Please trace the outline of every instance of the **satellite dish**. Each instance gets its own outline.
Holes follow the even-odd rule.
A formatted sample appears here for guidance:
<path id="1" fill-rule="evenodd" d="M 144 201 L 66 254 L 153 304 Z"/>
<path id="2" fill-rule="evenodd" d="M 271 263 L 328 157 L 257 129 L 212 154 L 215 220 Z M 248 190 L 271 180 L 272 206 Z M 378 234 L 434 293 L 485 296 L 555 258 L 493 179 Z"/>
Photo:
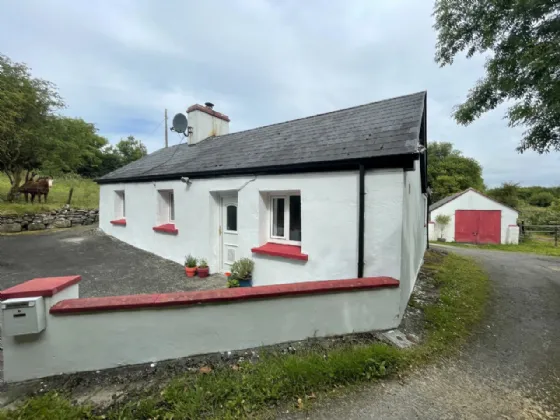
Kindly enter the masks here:
<path id="1" fill-rule="evenodd" d="M 173 117 L 172 124 L 172 130 L 176 132 L 185 134 L 187 130 L 188 126 L 188 122 L 187 118 L 184 114 L 180 113 L 178 113 Z"/>

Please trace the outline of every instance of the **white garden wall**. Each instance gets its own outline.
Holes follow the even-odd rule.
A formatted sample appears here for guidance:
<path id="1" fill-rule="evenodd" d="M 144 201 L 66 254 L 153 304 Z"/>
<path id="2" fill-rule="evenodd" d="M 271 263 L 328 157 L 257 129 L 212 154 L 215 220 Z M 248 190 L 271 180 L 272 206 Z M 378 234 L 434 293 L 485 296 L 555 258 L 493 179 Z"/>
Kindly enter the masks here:
<path id="1" fill-rule="evenodd" d="M 357 277 L 358 213 L 358 171 L 347 172 L 317 173 L 253 177 L 249 176 L 206 179 L 193 179 L 191 186 L 178 181 L 112 184 L 101 185 L 100 204 L 100 228 L 107 233 L 132 245 L 182 264 L 187 253 L 208 259 L 211 270 L 218 270 L 220 248 L 218 235 L 219 197 L 221 193 L 238 193 L 238 257 L 252 257 L 255 262 L 253 277 L 255 285 L 275 284 L 337 278 L 341 279 Z M 365 276 L 390 276 L 400 279 L 401 251 L 403 187 L 403 170 L 375 170 L 366 172 Z M 250 249 L 265 244 L 268 226 L 263 194 L 276 191 L 300 191 L 302 207 L 302 237 L 301 252 L 310 256 L 306 262 L 253 254 Z M 157 224 L 157 190 L 173 189 L 175 193 L 175 225 L 178 230 L 177 236 L 152 231 Z M 126 190 L 126 226 L 113 225 L 109 222 L 114 219 L 114 190 Z"/>
<path id="2" fill-rule="evenodd" d="M 398 281 L 388 278 L 371 278 L 234 289 L 135 296 L 77 299 L 78 285 L 72 286 L 50 298 L 45 298 L 46 328 L 42 333 L 19 336 L 3 336 L 5 381 L 11 382 L 66 373 L 95 370 L 231 350 L 237 350 L 315 337 L 389 329 L 397 326 L 399 318 L 399 296 Z M 29 296 L 30 287 L 22 286 L 25 296 Z M 51 308 L 55 302 L 59 302 L 52 310 L 60 313 L 50 313 Z"/>
<path id="3" fill-rule="evenodd" d="M 450 242 L 455 242 L 455 210 L 501 210 L 501 244 L 508 243 L 508 226 L 517 224 L 518 212 L 491 199 L 473 190 L 468 190 L 463 194 L 438 208 L 430 212 L 430 220 L 435 222 L 436 217 L 440 214 L 451 216 L 451 221 L 443 231 L 443 237 Z M 441 237 L 441 227 L 435 223 L 432 240 Z"/>

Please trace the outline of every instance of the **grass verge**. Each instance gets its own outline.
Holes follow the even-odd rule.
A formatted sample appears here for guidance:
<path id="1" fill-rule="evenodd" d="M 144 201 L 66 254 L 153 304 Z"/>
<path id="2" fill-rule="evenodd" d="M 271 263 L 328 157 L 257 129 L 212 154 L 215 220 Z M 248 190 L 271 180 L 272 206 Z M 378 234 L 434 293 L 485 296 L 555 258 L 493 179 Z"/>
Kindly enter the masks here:
<path id="1" fill-rule="evenodd" d="M 74 188 L 71 203 L 72 207 L 89 209 L 98 208 L 99 204 L 99 186 L 93 180 L 85 179 L 75 175 L 68 175 L 54 178 L 53 187 L 50 189 L 47 203 L 38 203 L 37 197 L 35 203 L 25 203 L 23 193 L 16 202 L 6 202 L 5 199 L 10 189 L 10 183 L 7 176 L 0 174 L 0 215 L 18 215 L 27 213 L 32 214 L 59 209 L 67 202 L 70 189 Z"/>
<path id="2" fill-rule="evenodd" d="M 510 252 L 529 253 L 552 256 L 560 256 L 560 246 L 555 247 L 553 241 L 529 240 L 516 245 L 512 244 L 487 244 L 475 245 L 451 242 L 441 243 L 435 243 L 438 244 L 467 248 L 474 248 L 492 250 L 506 251 Z"/>
<path id="3" fill-rule="evenodd" d="M 13 411 L 0 412 L 0 419 L 166 419 L 230 419 L 255 417 L 269 409 L 291 402 L 302 408 L 319 393 L 350 385 L 388 377 L 416 365 L 447 354 L 463 343 L 473 326 L 480 321 L 488 294 L 488 277 L 472 259 L 450 254 L 445 256 L 430 250 L 426 255 L 424 269 L 432 272 L 432 280 L 439 287 L 440 299 L 436 305 L 424 307 L 427 332 L 424 344 L 409 350 L 401 350 L 382 344 L 340 347 L 330 351 L 314 350 L 295 355 L 263 355 L 260 362 L 242 364 L 235 369 L 228 368 L 218 369 L 206 374 L 188 374 L 174 380 L 162 390 L 145 394 L 126 403 L 112 406 L 101 413 L 88 407 L 71 405 L 65 397 L 52 393 L 30 399 Z"/>

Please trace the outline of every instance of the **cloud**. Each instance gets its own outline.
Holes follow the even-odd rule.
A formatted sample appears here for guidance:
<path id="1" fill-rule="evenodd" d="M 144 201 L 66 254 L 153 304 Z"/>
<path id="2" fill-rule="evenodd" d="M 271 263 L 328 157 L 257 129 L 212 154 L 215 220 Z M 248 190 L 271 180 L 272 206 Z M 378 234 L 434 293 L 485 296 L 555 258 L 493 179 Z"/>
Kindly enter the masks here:
<path id="1" fill-rule="evenodd" d="M 534 153 L 516 154 L 515 149 L 523 130 L 509 128 L 503 118 L 504 108 L 489 113 L 468 127 L 458 126 L 451 117 L 453 106 L 464 100 L 469 89 L 483 74 L 484 57 L 459 58 L 452 67 L 440 69 L 434 61 L 436 35 L 432 28 L 432 2 L 396 0 L 381 2 L 357 0 L 351 2 L 236 0 L 178 1 L 155 2 L 148 0 L 106 0 L 87 3 L 68 0 L 30 1 L 12 2 L 3 6 L 3 24 L 0 28 L 0 50 L 14 60 L 28 62 L 37 76 L 56 82 L 68 105 L 66 113 L 95 123 L 103 135 L 115 142 L 131 133 L 144 141 L 152 152 L 163 145 L 163 109 L 168 108 L 170 115 L 184 111 L 190 104 L 211 101 L 232 119 L 231 130 L 236 131 L 329 111 L 422 90 L 428 90 L 429 136 L 431 141 L 450 141 L 466 155 L 474 157 L 483 165 L 486 184 L 493 186 L 508 180 L 529 184 L 551 185 L 560 183 L 559 153 L 541 156 Z M 181 140 L 172 133 L 170 141 L 175 143 Z"/>

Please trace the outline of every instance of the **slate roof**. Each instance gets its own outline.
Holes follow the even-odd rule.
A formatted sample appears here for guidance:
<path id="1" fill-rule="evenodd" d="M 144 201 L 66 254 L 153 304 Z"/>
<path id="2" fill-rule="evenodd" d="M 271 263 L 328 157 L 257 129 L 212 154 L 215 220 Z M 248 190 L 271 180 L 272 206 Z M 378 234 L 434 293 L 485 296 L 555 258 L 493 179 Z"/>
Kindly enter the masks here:
<path id="1" fill-rule="evenodd" d="M 148 180 L 170 175 L 185 176 L 200 175 L 243 168 L 249 170 L 305 164 L 343 161 L 397 155 L 417 154 L 426 91 L 318 115 L 229 134 L 208 138 L 190 147 L 185 138 L 183 144 L 161 149 L 141 159 L 101 177 L 97 182 L 104 183 L 136 180 Z"/>

